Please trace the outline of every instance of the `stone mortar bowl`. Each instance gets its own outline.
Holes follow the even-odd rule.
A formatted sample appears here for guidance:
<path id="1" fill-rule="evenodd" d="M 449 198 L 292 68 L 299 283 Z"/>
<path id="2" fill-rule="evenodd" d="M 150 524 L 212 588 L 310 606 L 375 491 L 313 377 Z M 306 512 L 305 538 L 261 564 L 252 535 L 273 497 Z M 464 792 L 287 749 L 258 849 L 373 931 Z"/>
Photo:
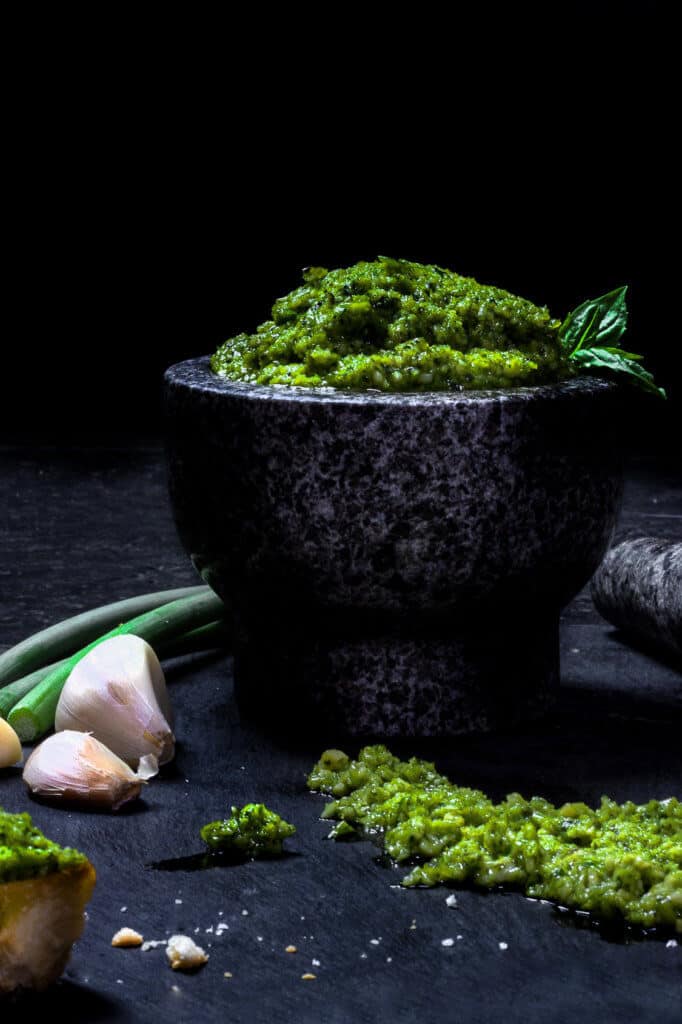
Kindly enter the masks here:
<path id="1" fill-rule="evenodd" d="M 214 376 L 205 357 L 173 365 L 165 374 L 166 433 L 171 495 L 179 535 L 198 572 L 234 610 L 235 689 L 241 710 L 283 726 L 326 727 L 335 734 L 426 736 L 449 735 L 510 725 L 543 712 L 558 680 L 560 610 L 592 576 L 611 539 L 622 488 L 616 448 L 618 387 L 597 378 L 579 378 L 549 386 L 488 391 L 393 394 L 247 385 Z"/>

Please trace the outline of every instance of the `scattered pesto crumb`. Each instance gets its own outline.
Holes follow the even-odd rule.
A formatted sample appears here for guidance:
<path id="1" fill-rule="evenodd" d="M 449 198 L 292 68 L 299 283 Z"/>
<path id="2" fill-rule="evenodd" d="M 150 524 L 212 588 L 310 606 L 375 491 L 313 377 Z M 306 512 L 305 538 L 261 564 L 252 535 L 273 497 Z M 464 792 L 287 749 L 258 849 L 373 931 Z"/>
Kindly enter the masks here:
<path id="1" fill-rule="evenodd" d="M 200 834 L 202 839 L 212 851 L 245 857 L 278 856 L 283 853 L 283 841 L 296 833 L 295 827 L 270 810 L 263 804 L 249 803 L 240 808 L 232 805 L 230 818 L 209 823 L 202 827 Z"/>
<path id="2" fill-rule="evenodd" d="M 441 941 L 441 945 L 445 947 L 450 947 L 454 945 L 454 941 L 456 941 L 452 938 L 446 938 Z"/>
<path id="3" fill-rule="evenodd" d="M 125 927 L 118 930 L 112 938 L 111 943 L 112 947 L 126 948 L 142 946 L 143 942 L 143 936 L 136 931 L 129 927 Z"/>
<path id="4" fill-rule="evenodd" d="M 312 973 L 308 972 L 306 972 L 301 976 L 301 980 L 314 980 L 316 979 L 316 975 Z"/>

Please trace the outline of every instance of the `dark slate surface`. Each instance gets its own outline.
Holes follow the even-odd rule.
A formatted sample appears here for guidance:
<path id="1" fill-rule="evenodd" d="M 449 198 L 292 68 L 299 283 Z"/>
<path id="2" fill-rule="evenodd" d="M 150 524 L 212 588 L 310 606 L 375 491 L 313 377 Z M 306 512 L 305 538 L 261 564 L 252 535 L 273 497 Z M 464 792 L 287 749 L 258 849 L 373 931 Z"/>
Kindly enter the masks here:
<path id="1" fill-rule="evenodd" d="M 240 718 L 231 695 L 230 658 L 201 656 L 169 667 L 180 745 L 176 761 L 135 808 L 114 818 L 30 804 L 15 769 L 0 776 L 0 802 L 13 811 L 29 807 L 38 823 L 55 839 L 84 848 L 98 869 L 98 882 L 86 929 L 63 979 L 50 993 L 2 1010 L 3 1020 L 62 1008 L 72 1021 L 222 1021 L 369 1022 L 382 1018 L 400 1021 L 574 1021 L 580 1013 L 602 1022 L 679 1022 L 682 951 L 653 940 L 621 943 L 561 921 L 552 908 L 512 895 L 457 893 L 458 908 L 445 907 L 445 890 L 406 892 L 394 887 L 401 873 L 379 866 L 369 845 L 324 842 L 327 826 L 317 818 L 323 800 L 304 791 L 304 775 L 321 748 L 315 735 L 293 749 L 286 735 L 266 735 Z M 152 450 L 130 452 L 0 451 L 0 645 L 8 645 L 41 626 L 86 607 L 138 592 L 193 581 L 193 574 L 175 538 L 165 495 L 162 456 Z M 411 742 L 409 751 L 431 756 L 458 781 L 484 788 L 496 797 L 513 789 L 557 799 L 597 800 L 603 791 L 621 800 L 680 795 L 682 677 L 671 668 L 627 647 L 596 615 L 585 592 L 565 612 L 562 635 L 562 687 L 559 707 L 542 723 L 508 734 L 456 740 L 439 747 Z M 155 861 L 200 852 L 196 829 L 229 806 L 252 798 L 263 799 L 296 823 L 299 831 L 285 860 L 201 871 L 165 871 L 145 866 Z M 618 536 L 656 532 L 682 540 L 682 485 L 679 472 L 641 467 L 629 478 Z M 149 939 L 163 939 L 176 930 L 195 934 L 212 958 L 195 976 L 172 973 L 162 950 L 112 950 L 110 936 L 124 923 L 138 928 Z M 221 920 L 230 926 L 218 937 L 214 930 Z M 315 981 L 300 980 L 307 970 L 318 975 Z M 291 942 L 299 953 L 283 952 Z"/>

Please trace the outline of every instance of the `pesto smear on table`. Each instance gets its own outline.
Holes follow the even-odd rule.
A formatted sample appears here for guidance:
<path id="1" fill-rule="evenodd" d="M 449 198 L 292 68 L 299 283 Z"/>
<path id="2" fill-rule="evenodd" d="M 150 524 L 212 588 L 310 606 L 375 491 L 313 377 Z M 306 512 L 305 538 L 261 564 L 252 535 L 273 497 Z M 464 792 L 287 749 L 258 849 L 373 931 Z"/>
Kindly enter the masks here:
<path id="1" fill-rule="evenodd" d="M 592 913 L 602 919 L 618 919 L 643 928 L 658 926 L 682 933 L 682 804 L 675 798 L 638 805 L 630 802 L 620 805 L 605 796 L 596 810 L 582 803 L 567 803 L 559 807 L 537 796 L 529 800 L 514 792 L 496 805 L 483 792 L 454 785 L 428 762 L 413 758 L 403 763 L 381 745 L 365 747 L 354 762 L 339 750 L 326 750 L 308 778 L 309 788 L 335 797 L 325 808 L 321 817 L 340 821 L 332 832 L 333 837 L 354 830 L 364 835 L 381 837 L 385 851 L 398 863 L 410 861 L 411 869 L 401 882 L 405 886 L 466 883 L 487 888 L 506 886 L 522 889 L 526 894 Z"/>
<path id="2" fill-rule="evenodd" d="M 303 271 L 304 285 L 274 302 L 271 317 L 252 334 L 242 333 L 224 342 L 211 358 L 212 371 L 231 380 L 270 385 L 328 386 L 340 389 L 376 389 L 384 391 L 429 391 L 453 388 L 478 389 L 549 383 L 570 376 L 568 358 L 559 338 L 560 321 L 552 318 L 547 310 L 508 292 L 436 266 L 383 257 L 332 271 L 316 267 Z"/>

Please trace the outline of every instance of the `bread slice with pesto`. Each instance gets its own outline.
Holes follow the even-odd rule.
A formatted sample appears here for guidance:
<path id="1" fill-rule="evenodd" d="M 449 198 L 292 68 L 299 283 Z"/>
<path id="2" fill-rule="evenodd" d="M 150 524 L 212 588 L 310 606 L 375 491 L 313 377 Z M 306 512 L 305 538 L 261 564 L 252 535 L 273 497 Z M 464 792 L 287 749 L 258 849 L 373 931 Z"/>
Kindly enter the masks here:
<path id="1" fill-rule="evenodd" d="M 74 849 L 61 847 L 44 836 L 26 813 L 12 814 L 0 809 L 0 995 L 19 989 L 44 989 L 59 977 L 68 961 L 73 943 L 83 932 L 85 908 L 92 894 L 95 882 L 95 870 L 85 855 Z"/>

